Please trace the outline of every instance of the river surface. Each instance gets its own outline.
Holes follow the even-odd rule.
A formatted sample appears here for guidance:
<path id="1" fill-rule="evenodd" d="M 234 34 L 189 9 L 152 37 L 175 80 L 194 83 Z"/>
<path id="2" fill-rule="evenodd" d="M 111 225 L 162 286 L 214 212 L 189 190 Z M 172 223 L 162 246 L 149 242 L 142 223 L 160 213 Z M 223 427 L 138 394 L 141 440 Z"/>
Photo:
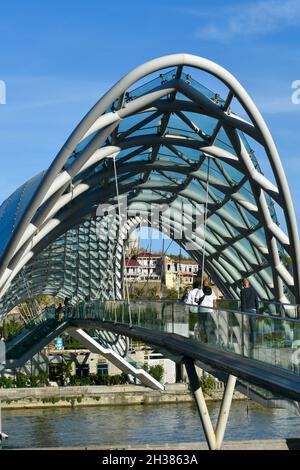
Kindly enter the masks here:
<path id="1" fill-rule="evenodd" d="M 194 404 L 183 403 L 177 404 L 91 407 L 40 409 L 14 410 L 2 410 L 2 429 L 10 436 L 3 447 L 8 448 L 83 446 L 124 445 L 190 442 L 205 441 L 204 437 Z M 232 406 L 225 438 L 229 440 L 271 439 L 284 438 L 300 438 L 300 418 L 285 410 L 263 408 L 253 402 L 249 402 L 245 401 L 235 401 Z M 208 407 L 213 420 L 217 418 L 220 402 L 210 402 Z"/>

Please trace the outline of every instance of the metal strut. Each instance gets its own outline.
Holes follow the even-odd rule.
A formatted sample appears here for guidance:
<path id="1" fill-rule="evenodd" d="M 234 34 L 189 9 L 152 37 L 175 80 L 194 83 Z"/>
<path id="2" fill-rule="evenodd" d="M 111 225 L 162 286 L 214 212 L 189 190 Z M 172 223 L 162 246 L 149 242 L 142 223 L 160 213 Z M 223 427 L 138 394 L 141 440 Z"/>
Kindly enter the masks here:
<path id="1" fill-rule="evenodd" d="M 184 362 L 189 380 L 201 421 L 208 446 L 210 450 L 220 450 L 223 442 L 225 432 L 234 391 L 236 382 L 236 377 L 230 374 L 228 375 L 228 379 L 225 388 L 215 430 L 214 429 L 207 407 L 206 403 L 196 370 L 194 361 L 189 358 L 185 358 Z"/>
<path id="2" fill-rule="evenodd" d="M 204 233 L 203 248 L 202 257 L 201 278 L 201 289 L 203 289 L 204 275 L 205 260 L 206 252 L 206 242 L 207 222 L 208 203 L 209 193 L 209 188 L 210 168 L 210 157 L 206 157 L 208 158 L 207 171 L 206 192 L 205 208 L 204 219 Z"/>
<path id="3" fill-rule="evenodd" d="M 114 169 L 115 185 L 116 189 L 117 205 L 118 209 L 119 225 L 119 230 L 122 238 L 122 217 L 120 201 L 119 192 L 118 177 L 116 165 L 116 156 L 117 155 L 113 154 L 113 165 Z M 129 322 L 131 328 L 132 324 L 131 308 L 130 299 L 128 285 L 127 275 L 126 268 L 126 256 L 124 246 L 124 242 L 123 240 L 122 245 L 123 269 L 125 285 L 126 293 L 128 304 Z"/>

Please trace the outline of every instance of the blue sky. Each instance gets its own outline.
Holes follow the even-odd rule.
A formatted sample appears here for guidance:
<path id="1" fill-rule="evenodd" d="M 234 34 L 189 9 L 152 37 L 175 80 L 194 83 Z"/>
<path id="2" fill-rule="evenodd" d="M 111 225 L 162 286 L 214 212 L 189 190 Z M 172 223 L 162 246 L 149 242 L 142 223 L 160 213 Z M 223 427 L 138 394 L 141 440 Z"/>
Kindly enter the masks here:
<path id="1" fill-rule="evenodd" d="M 291 103 L 292 82 L 300 79 L 300 0 L 209 1 L 123 1 L 105 2 L 93 0 L 36 1 L 32 0 L 23 1 L 14 0 L 1 4 L 0 38 L 0 79 L 5 81 L 7 89 L 7 105 L 0 105 L 0 148 L 1 168 L 0 203 L 28 178 L 47 167 L 76 124 L 106 89 L 132 68 L 147 60 L 165 54 L 185 52 L 207 57 L 229 69 L 241 82 L 255 101 L 269 126 L 280 153 L 300 221 L 300 206 L 298 202 L 300 195 L 300 105 Z"/>

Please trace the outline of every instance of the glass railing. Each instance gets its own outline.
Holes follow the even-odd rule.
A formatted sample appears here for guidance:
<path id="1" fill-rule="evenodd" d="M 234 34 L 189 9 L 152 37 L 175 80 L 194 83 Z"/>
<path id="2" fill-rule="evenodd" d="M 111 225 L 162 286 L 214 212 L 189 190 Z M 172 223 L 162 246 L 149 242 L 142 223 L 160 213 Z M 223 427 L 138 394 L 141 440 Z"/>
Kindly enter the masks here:
<path id="1" fill-rule="evenodd" d="M 41 311 L 41 313 L 34 318 L 29 322 L 28 322 L 20 329 L 14 334 L 10 336 L 6 339 L 6 349 L 7 351 L 13 347 L 18 343 L 23 340 L 26 336 L 30 334 L 35 327 L 43 323 L 47 320 L 51 318 L 55 318 L 55 305 L 47 308 Z"/>
<path id="2" fill-rule="evenodd" d="M 64 318 L 69 316 L 70 312 L 69 311 L 59 317 L 56 313 L 54 305 L 43 310 L 44 311 L 30 322 L 25 325 L 23 329 L 6 341 L 6 355 L 7 359 L 15 359 L 20 357 L 29 349 L 57 327 Z"/>
<path id="3" fill-rule="evenodd" d="M 21 331 L 6 343 L 7 358 L 18 358 L 38 341 L 56 328 L 58 324 L 64 321 L 73 319 L 107 321 L 159 331 L 177 334 L 214 347 L 222 350 L 227 351 L 287 370 L 296 374 L 300 374 L 300 321 L 294 318 L 298 313 L 298 306 L 285 305 L 274 302 L 260 302 L 259 314 L 242 313 L 238 309 L 238 301 L 232 300 L 226 300 L 218 301 L 218 308 L 212 309 L 185 305 L 175 301 L 146 300 L 142 301 L 131 301 L 130 305 L 124 301 L 91 301 L 86 303 L 82 302 L 74 308 L 65 308 L 58 316 L 53 305 L 45 310 Z M 286 317 L 292 313 L 291 318 Z"/>
<path id="4" fill-rule="evenodd" d="M 109 301 L 105 302 L 95 301 L 89 303 L 88 307 L 80 313 L 78 309 L 73 310 L 72 318 L 79 318 L 89 320 L 106 321 L 170 333 L 175 333 L 198 342 L 212 346 L 212 347 L 275 366 L 300 375 L 300 320 L 268 315 L 244 313 L 231 309 L 223 309 L 219 308 L 213 309 L 186 305 L 172 301 L 132 301 L 129 306 L 127 302 L 121 301 Z"/>
<path id="5" fill-rule="evenodd" d="M 241 387 L 240 386 L 240 391 L 250 398 L 255 394 L 256 396 L 261 398 L 265 400 L 273 400 L 284 399 L 284 396 L 279 394 L 280 393 L 275 393 L 269 390 L 264 389 L 258 386 L 240 379 L 239 378 L 238 383 Z"/>
<path id="6" fill-rule="evenodd" d="M 6 359 L 15 359 L 19 358 L 36 344 L 50 333 L 57 327 L 59 323 L 57 319 L 53 318 L 54 319 L 49 319 L 45 321 L 41 324 L 33 329 L 28 336 L 25 337 L 19 342 L 9 349 L 6 353 Z"/>
<path id="7" fill-rule="evenodd" d="M 258 303 L 258 313 L 265 315 L 277 316 L 298 319 L 300 319 L 300 306 L 298 305 L 286 304 L 274 301 L 266 300 L 259 300 Z M 217 307 L 223 309 L 236 310 L 240 310 L 240 301 L 236 299 L 218 299 L 217 302 Z"/>
<path id="8" fill-rule="evenodd" d="M 259 301 L 259 313 L 284 317 L 298 319 L 300 319 L 300 307 L 299 305 L 287 304 L 282 303 L 273 301 Z"/>

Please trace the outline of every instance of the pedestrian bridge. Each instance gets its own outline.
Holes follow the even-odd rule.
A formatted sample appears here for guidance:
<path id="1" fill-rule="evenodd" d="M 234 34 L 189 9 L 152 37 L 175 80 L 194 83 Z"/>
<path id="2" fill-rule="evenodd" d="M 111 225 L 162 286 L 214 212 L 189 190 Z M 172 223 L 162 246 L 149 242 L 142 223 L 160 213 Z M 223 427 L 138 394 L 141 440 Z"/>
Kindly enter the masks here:
<path id="1" fill-rule="evenodd" d="M 233 390 L 236 384 L 256 399 L 275 404 L 289 402 L 295 409 L 299 409 L 299 312 L 300 294 L 300 249 L 297 223 L 288 184 L 275 143 L 263 118 L 247 92 L 231 73 L 207 59 L 187 54 L 175 54 L 146 62 L 125 75 L 102 97 L 78 124 L 48 168 L 22 185 L 0 207 L 0 315 L 3 319 L 13 308 L 23 303 L 28 306 L 41 293 L 60 299 L 69 297 L 75 307 L 85 298 L 96 299 L 89 308 L 67 311 L 61 322 L 50 312 L 28 311 L 25 329 L 7 342 L 7 367 L 19 367 L 57 336 L 67 330 L 132 373 L 137 368 L 126 359 L 126 337 L 142 339 L 186 367 L 210 448 L 219 448 L 222 441 Z M 130 233 L 143 224 L 167 234 L 201 266 L 201 280 L 207 274 L 230 303 L 239 300 L 242 279 L 248 277 L 261 302 L 261 312 L 255 317 L 240 312 L 236 304 L 224 303 L 217 309 L 203 311 L 172 302 L 130 302 L 126 271 L 126 249 Z M 194 365 L 195 361 L 227 383 L 216 430 L 212 428 Z M 159 388 L 143 371 L 135 372 L 144 383 Z M 199 222 L 199 207 L 204 219 Z"/>
<path id="2" fill-rule="evenodd" d="M 61 320 L 56 319 L 54 307 L 48 309 L 30 325 L 7 341 L 7 368 L 11 369 L 19 367 L 56 337 L 66 331 L 78 339 L 91 350 L 105 355 L 122 370 L 137 376 L 145 384 L 154 388 L 160 388 L 158 383 L 142 372 L 137 365 L 133 366 L 126 356 L 127 352 L 121 345 L 123 337 L 131 337 L 143 341 L 173 360 L 185 365 L 210 447 L 220 447 L 226 424 L 226 419 L 222 431 L 212 433 L 207 414 L 206 407 L 194 366 L 195 363 L 226 383 L 223 405 L 223 418 L 228 416 L 232 394 L 237 381 L 237 388 L 265 406 L 286 406 L 300 414 L 300 330 L 299 311 L 297 306 L 287 305 L 284 310 L 281 304 L 270 303 L 261 305 L 259 314 L 255 315 L 234 310 L 221 308 L 211 309 L 185 305 L 174 301 L 133 301 L 129 303 L 122 301 L 95 301 L 88 304 L 66 309 Z M 97 330 L 99 335 L 90 335 Z M 105 336 L 105 332 L 113 335 Z"/>

